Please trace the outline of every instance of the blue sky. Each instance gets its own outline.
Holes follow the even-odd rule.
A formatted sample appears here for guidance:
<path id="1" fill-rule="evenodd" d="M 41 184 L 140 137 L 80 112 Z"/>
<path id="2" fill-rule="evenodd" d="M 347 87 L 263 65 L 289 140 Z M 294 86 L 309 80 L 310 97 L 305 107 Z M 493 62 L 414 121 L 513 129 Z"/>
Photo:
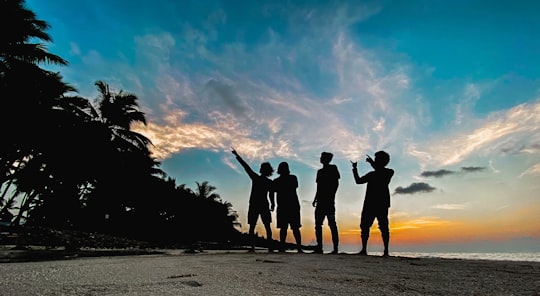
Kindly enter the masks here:
<path id="1" fill-rule="evenodd" d="M 397 171 L 389 187 L 392 193 L 391 223 L 392 243 L 396 248 L 504 245 L 506 250 L 537 250 L 540 243 L 540 73 L 539 2 L 535 1 L 146 1 L 45 1 L 29 0 L 27 6 L 53 27 L 49 30 L 54 42 L 48 45 L 49 50 L 69 61 L 69 67 L 54 68 L 86 98 L 96 98 L 95 80 L 105 80 L 112 88 L 137 94 L 149 125 L 133 127 L 154 141 L 153 153 L 162 163 L 162 168 L 179 183 L 195 189 L 195 182 L 209 181 L 225 201 L 232 202 L 245 231 L 250 181 L 229 151 L 232 146 L 257 170 L 261 161 L 269 161 L 276 168 L 280 161 L 287 161 L 293 174 L 298 175 L 302 214 L 302 241 L 307 244 L 314 239 L 312 202 L 321 151 L 332 151 L 342 176 L 337 198 L 337 214 L 342 242 L 359 245 L 359 221 L 365 186 L 354 184 L 349 160 L 359 161 L 359 173 L 366 173 L 370 168 L 364 161 L 366 155 L 383 149 L 391 154 L 390 167 Z M 373 227 L 373 244 L 379 243 L 378 230 Z"/>

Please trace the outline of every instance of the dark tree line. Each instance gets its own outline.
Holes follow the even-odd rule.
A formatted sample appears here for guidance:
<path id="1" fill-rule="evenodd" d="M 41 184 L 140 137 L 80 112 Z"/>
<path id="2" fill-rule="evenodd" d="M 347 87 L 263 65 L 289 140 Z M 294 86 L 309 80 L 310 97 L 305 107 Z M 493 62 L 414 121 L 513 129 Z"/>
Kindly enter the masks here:
<path id="1" fill-rule="evenodd" d="M 75 88 L 64 81 L 60 74 L 43 69 L 40 65 L 47 63 L 67 66 L 67 60 L 48 52 L 44 43 L 53 41 L 47 32 L 49 25 L 26 8 L 23 0 L 0 0 L 0 122 L 2 142 L 0 148 L 0 220 L 9 220 L 15 227 L 33 225 L 111 234 L 158 243 L 181 243 L 197 241 L 228 241 L 239 235 L 237 216 L 231 204 L 223 201 L 208 182 L 198 183 L 195 191 L 169 177 L 160 168 L 160 163 L 153 158 L 149 150 L 150 140 L 130 128 L 133 123 L 146 123 L 145 114 L 139 109 L 137 96 L 123 91 L 112 92 L 106 82 L 98 80 L 95 84 L 99 92 L 98 99 L 89 99 L 78 96 Z"/>

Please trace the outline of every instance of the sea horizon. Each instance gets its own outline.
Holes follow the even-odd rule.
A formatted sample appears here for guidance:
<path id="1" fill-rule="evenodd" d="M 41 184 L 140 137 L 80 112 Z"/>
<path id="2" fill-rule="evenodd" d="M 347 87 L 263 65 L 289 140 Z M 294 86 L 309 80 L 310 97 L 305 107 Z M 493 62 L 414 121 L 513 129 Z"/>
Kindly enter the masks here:
<path id="1" fill-rule="evenodd" d="M 423 258 L 433 258 L 456 259 L 479 260 L 513 261 L 540 262 L 540 251 L 480 251 L 476 250 L 466 251 L 456 251 L 422 250 L 417 251 L 409 250 L 401 250 L 397 247 L 394 252 L 391 248 L 390 251 L 390 255 L 398 257 Z M 340 252 L 351 254 L 359 253 L 360 247 L 356 245 L 342 245 L 340 248 Z M 368 250 L 369 255 L 377 256 L 383 254 L 382 249 L 374 246 L 372 251 Z M 325 252 L 331 252 L 331 247 L 325 246 Z"/>
<path id="2" fill-rule="evenodd" d="M 391 256 L 417 258 L 433 258 L 454 259 L 477 260 L 485 260 L 508 261 L 540 262 L 540 252 L 391 252 Z M 372 255 L 382 255 L 382 252 L 373 252 Z"/>

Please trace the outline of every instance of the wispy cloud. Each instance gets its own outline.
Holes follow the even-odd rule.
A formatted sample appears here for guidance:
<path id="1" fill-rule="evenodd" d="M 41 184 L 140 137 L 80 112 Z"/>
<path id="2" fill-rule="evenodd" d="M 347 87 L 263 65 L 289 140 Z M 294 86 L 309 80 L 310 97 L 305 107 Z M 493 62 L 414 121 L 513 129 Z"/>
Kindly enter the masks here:
<path id="1" fill-rule="evenodd" d="M 219 15 L 220 21 L 209 21 L 204 28 L 185 25 L 181 35 L 167 32 L 157 32 L 134 37 L 138 64 L 131 67 L 124 60 L 119 68 L 112 64 L 106 68 L 118 69 L 125 73 L 138 73 L 137 80 L 124 75 L 123 88 L 136 93 L 140 90 L 149 121 L 149 126 L 135 128 L 153 141 L 153 154 L 159 159 L 165 159 L 186 149 L 225 150 L 233 146 L 250 158 L 263 159 L 279 156 L 307 163 L 306 155 L 317 155 L 323 150 L 333 150 L 337 157 L 358 160 L 369 150 L 390 148 L 400 151 L 404 145 L 409 154 L 419 161 L 421 167 L 445 166 L 457 163 L 478 152 L 485 154 L 502 150 L 507 144 L 520 145 L 522 153 L 537 153 L 540 140 L 538 134 L 540 102 L 524 104 L 506 111 L 491 114 L 487 119 L 470 121 L 472 108 L 481 97 L 484 86 L 470 82 L 464 87 L 456 118 L 468 124 L 460 124 L 462 131 L 428 142 L 419 142 L 413 138 L 418 131 L 418 121 L 429 121 L 421 93 L 412 93 L 413 84 L 407 64 L 387 64 L 374 53 L 362 47 L 349 35 L 350 24 L 361 21 L 377 12 L 379 8 L 358 6 L 355 16 L 350 15 L 350 10 L 334 10 L 334 14 L 314 8 L 301 12 L 313 24 L 296 29 L 306 33 L 302 38 L 292 41 L 282 31 L 270 29 L 262 42 L 247 49 L 245 44 L 231 42 L 220 45 L 220 50 L 210 50 L 223 19 L 227 17 L 222 11 Z M 83 56 L 87 64 L 96 63 L 102 67 L 110 62 L 91 50 L 79 48 L 75 52 Z M 409 194 L 434 191 L 435 187 L 412 185 L 396 189 L 397 194 Z M 422 177 L 443 177 L 458 172 L 447 170 L 423 171 Z M 308 69 L 307 73 L 317 73 L 307 80 L 304 73 L 293 69 Z M 323 80 L 326 84 L 323 92 L 314 91 Z M 327 22 L 316 16 L 324 13 L 331 22 Z M 462 167 L 461 172 L 472 172 Z"/>
<path id="2" fill-rule="evenodd" d="M 489 168 L 490 168 L 492 172 L 496 173 L 500 173 L 500 169 L 499 171 L 494 165 L 492 160 L 490 160 L 489 163 Z"/>
<path id="3" fill-rule="evenodd" d="M 152 36 L 147 35 L 138 40 L 141 53 L 154 48 L 153 54 L 143 54 L 157 75 L 154 79 L 158 93 L 150 95 L 157 99 L 161 93 L 164 99 L 160 102 L 161 109 L 151 109 L 149 127 L 137 129 L 153 141 L 155 155 L 163 159 L 188 148 L 211 149 L 222 149 L 234 143 L 245 143 L 246 150 L 258 153 L 257 158 L 265 158 L 276 155 L 290 157 L 303 161 L 300 155 L 305 153 L 316 155 L 323 149 L 332 151 L 349 159 L 358 159 L 372 146 L 385 147 L 387 142 L 411 127 L 412 116 L 402 112 L 394 114 L 388 101 L 408 87 L 408 77 L 401 71 L 384 72 L 376 62 L 364 57 L 365 52 L 353 45 L 344 32 L 327 45 L 333 44 L 334 50 L 328 58 L 332 63 L 325 62 L 319 67 L 332 67 L 341 82 L 328 98 L 313 95 L 310 90 L 311 85 L 302 84 L 298 78 L 278 66 L 262 67 L 269 63 L 266 47 L 273 47 L 276 56 L 304 55 L 309 63 L 319 63 L 317 56 L 310 52 L 302 52 L 304 48 L 279 45 L 279 38 L 272 39 L 271 43 L 258 45 L 251 54 L 240 48 L 231 48 L 220 55 L 216 53 L 206 53 L 205 60 L 215 63 L 216 68 L 201 75 L 189 76 L 173 68 L 175 47 L 177 43 L 167 34 Z M 246 61 L 255 66 L 240 73 L 230 69 L 241 69 Z M 257 79 L 260 77 L 273 77 L 266 81 Z M 342 116 L 345 109 L 351 116 Z M 358 128 L 358 126 L 371 126 L 371 128 Z"/>
<path id="4" fill-rule="evenodd" d="M 440 204 L 430 207 L 435 209 L 452 210 L 461 210 L 466 208 L 466 205 L 462 204 Z"/>
<path id="5" fill-rule="evenodd" d="M 195 148 L 213 150 L 223 149 L 229 146 L 225 143 L 231 143 L 231 135 L 225 131 L 215 129 L 206 125 L 196 124 L 184 125 L 186 124 L 164 125 L 158 125 L 150 123 L 146 126 L 134 126 L 133 130 L 141 133 L 147 136 L 153 142 L 152 152 L 153 156 L 160 160 L 166 159 L 172 155 L 186 149 L 190 149 Z"/>
<path id="6" fill-rule="evenodd" d="M 469 156 L 482 150 L 486 153 L 492 153 L 498 151 L 498 147 L 503 144 L 508 144 L 507 139 L 512 138 L 514 143 L 534 141 L 538 141 L 540 126 L 540 100 L 532 103 L 522 104 L 503 112 L 497 112 L 492 114 L 478 127 L 472 129 L 472 131 L 465 131 L 461 133 L 450 135 L 446 138 L 433 141 L 434 142 L 424 144 L 425 149 L 419 149 L 414 145 L 408 148 L 410 155 L 416 157 L 422 162 L 426 162 L 438 165 L 449 165 L 461 162 Z"/>
<path id="7" fill-rule="evenodd" d="M 481 96 L 481 92 L 479 86 L 475 84 L 471 83 L 467 83 L 465 87 L 464 91 L 459 102 L 456 106 L 455 115 L 455 121 L 456 125 L 461 125 L 468 121 L 471 117 L 472 109 L 474 108 L 475 104 Z"/>
<path id="8" fill-rule="evenodd" d="M 430 226 L 442 226 L 450 224 L 450 222 L 448 221 L 442 220 L 441 218 L 437 217 L 418 217 L 418 218 L 410 220 L 403 221 L 398 224 L 392 225 L 392 230 L 395 231 L 411 229 L 415 229 L 422 228 Z"/>
<path id="9" fill-rule="evenodd" d="M 529 176 L 540 175 L 540 163 L 538 163 L 530 167 L 519 176 L 520 178 L 525 176 Z"/>
<path id="10" fill-rule="evenodd" d="M 522 146 L 519 150 L 520 153 L 531 154 L 540 154 L 540 144 L 538 143 L 533 143 L 535 144 Z"/>

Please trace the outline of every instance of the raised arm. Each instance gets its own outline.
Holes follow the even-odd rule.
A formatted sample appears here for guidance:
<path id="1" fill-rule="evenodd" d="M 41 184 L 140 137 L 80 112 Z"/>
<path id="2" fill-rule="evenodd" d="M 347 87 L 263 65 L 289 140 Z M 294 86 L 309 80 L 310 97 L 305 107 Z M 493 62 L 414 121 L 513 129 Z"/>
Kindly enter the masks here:
<path id="1" fill-rule="evenodd" d="M 237 160 L 242 166 L 246 172 L 252 179 L 256 177 L 257 177 L 257 175 L 251 168 L 242 158 L 237 152 L 234 148 L 231 151 L 236 157 Z"/>
<path id="2" fill-rule="evenodd" d="M 352 166 L 352 170 L 356 185 L 357 184 L 362 184 L 367 183 L 367 179 L 366 176 L 360 177 L 357 170 L 357 162 L 353 162 L 351 161 Z"/>
<path id="3" fill-rule="evenodd" d="M 373 169 L 376 169 L 375 162 L 369 155 L 365 155 L 367 156 L 366 161 L 367 162 L 371 165 Z"/>

